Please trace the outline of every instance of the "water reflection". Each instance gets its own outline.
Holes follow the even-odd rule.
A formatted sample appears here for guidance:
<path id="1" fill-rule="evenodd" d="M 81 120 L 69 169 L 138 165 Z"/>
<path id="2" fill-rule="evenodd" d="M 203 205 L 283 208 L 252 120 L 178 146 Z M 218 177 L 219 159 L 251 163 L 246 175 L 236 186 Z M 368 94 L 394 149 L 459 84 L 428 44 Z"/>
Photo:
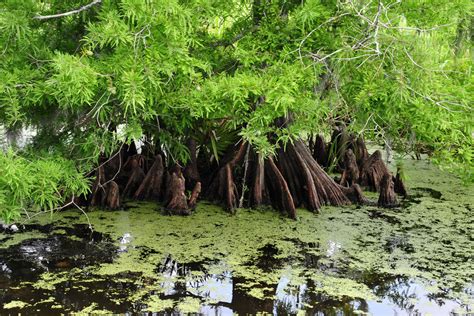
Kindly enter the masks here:
<path id="1" fill-rule="evenodd" d="M 64 215 L 63 220 L 47 225 L 29 225 L 25 231 L 40 232 L 42 236 L 24 240 L 0 249 L 0 314 L 67 314 L 78 311 L 104 310 L 122 314 L 145 314 L 149 311 L 177 315 L 189 310 L 205 315 L 253 314 L 260 312 L 277 315 L 299 314 L 318 315 L 350 315 L 366 313 L 376 315 L 473 315 L 469 308 L 450 298 L 459 297 L 465 302 L 474 296 L 474 285 L 460 291 L 469 281 L 469 273 L 453 273 L 458 267 L 466 269 L 471 256 L 469 251 L 460 251 L 469 246 L 467 211 L 452 209 L 445 211 L 437 204 L 427 204 L 434 209 L 414 209 L 409 220 L 395 211 L 383 211 L 376 208 L 333 210 L 306 217 L 316 225 L 296 226 L 281 233 L 278 225 L 295 225 L 272 216 L 242 211 L 239 216 L 214 218 L 220 214 L 200 209 L 201 228 L 187 223 L 159 215 L 152 209 L 89 213 L 97 220 L 110 222 L 102 227 L 104 233 L 89 230 L 87 225 L 74 224 L 76 219 Z M 21 308 L 6 308 L 15 299 L 28 304 Z M 0 234 L 0 242 L 10 243 L 14 235 Z M 258 231 L 264 224 L 273 227 L 260 236 Z M 257 236 L 251 243 L 246 241 L 251 233 Z M 210 229 L 202 221 L 211 221 Z M 214 229 L 218 234 L 205 234 Z M 110 270 L 103 274 L 103 265 Z M 434 226 L 433 221 L 444 221 Z M 437 246 L 426 249 L 431 243 Z M 430 217 L 437 210 L 438 216 Z M 429 196 L 430 201 L 439 199 Z"/>
<path id="2" fill-rule="evenodd" d="M 281 268 L 280 278 L 276 284 L 269 284 L 265 287 L 274 291 L 264 299 L 258 299 L 251 295 L 239 285 L 246 283 L 244 278 L 233 276 L 233 271 L 225 261 L 189 263 L 181 263 L 168 255 L 156 267 L 155 271 L 159 284 L 159 299 L 171 299 L 177 302 L 187 297 L 195 298 L 200 302 L 199 313 L 206 315 L 225 315 L 254 313 L 258 311 L 278 315 L 296 314 L 300 311 L 314 315 L 351 315 L 362 312 L 374 315 L 454 315 L 455 312 L 467 315 L 471 311 L 466 307 L 462 308 L 458 302 L 438 297 L 433 297 L 424 285 L 412 279 L 373 274 L 361 279 L 379 299 L 378 301 L 329 296 L 322 291 L 318 291 L 318 284 L 301 274 L 302 270 L 293 268 L 299 264 L 292 262 Z M 128 301 L 128 297 L 138 289 L 136 281 L 141 279 L 140 274 L 125 274 L 87 281 L 87 275 L 81 274 L 81 279 L 71 279 L 58 283 L 49 291 L 43 289 L 35 290 L 34 286 L 24 286 L 20 293 L 13 289 L 20 288 L 20 280 L 35 281 L 45 271 L 58 271 L 91 265 L 100 260 L 105 261 L 111 260 L 115 254 L 123 251 L 120 246 L 111 252 L 104 251 L 103 245 L 111 246 L 102 237 L 91 243 L 91 239 L 71 240 L 63 236 L 54 235 L 46 239 L 28 240 L 2 251 L 0 259 L 0 303 L 7 303 L 13 299 L 13 293 L 28 303 L 52 297 L 48 303 L 31 306 L 31 311 L 45 311 L 57 302 L 61 307 L 60 312 L 76 311 L 86 307 L 93 301 L 99 307 L 118 312 L 138 312 L 147 306 L 146 302 Z M 330 241 L 327 245 L 327 256 L 331 256 L 342 249 L 341 244 Z M 302 263 L 308 267 L 322 268 L 317 258 L 303 257 Z M 129 233 L 125 233 L 118 243 L 126 247 L 134 237 Z M 58 268 L 57 262 L 67 258 L 69 265 Z M 179 313 L 179 308 L 175 305 L 165 311 Z M 263 252 L 259 260 L 270 260 L 270 256 Z M 275 252 L 274 247 L 263 247 L 268 252 Z M 469 288 L 465 293 L 472 295 L 473 289 Z M 272 265 L 283 263 L 277 260 Z M 28 313 L 28 307 L 21 310 Z"/>

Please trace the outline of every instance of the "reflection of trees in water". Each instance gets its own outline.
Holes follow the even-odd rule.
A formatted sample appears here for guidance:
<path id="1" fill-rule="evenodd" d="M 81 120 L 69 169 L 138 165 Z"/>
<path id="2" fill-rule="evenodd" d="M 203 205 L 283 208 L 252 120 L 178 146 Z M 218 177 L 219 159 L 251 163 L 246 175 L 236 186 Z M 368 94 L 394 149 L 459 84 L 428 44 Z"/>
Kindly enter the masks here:
<path id="1" fill-rule="evenodd" d="M 249 289 L 241 286 L 249 281 L 241 277 L 232 276 L 230 272 L 225 269 L 218 273 L 209 273 L 208 263 L 179 263 L 169 255 L 156 270 L 167 279 L 161 284 L 163 288 L 168 289 L 165 293 L 165 297 L 178 299 L 187 296 L 199 298 L 205 300 L 220 292 L 227 291 L 228 300 L 217 300 L 216 305 L 228 307 L 238 314 L 244 314 L 253 313 L 257 310 L 280 315 L 285 314 L 293 314 L 302 309 L 311 314 L 331 314 L 338 313 L 350 315 L 357 311 L 369 312 L 369 302 L 363 299 L 356 299 L 349 297 L 334 297 L 317 290 L 318 285 L 311 279 L 306 279 L 305 284 L 292 286 L 287 284 L 267 284 L 253 285 L 252 289 L 259 286 L 266 288 L 265 295 L 266 299 L 258 299 L 248 293 Z M 339 271 L 334 275 L 343 278 L 350 278 L 369 287 L 376 296 L 391 303 L 408 313 L 417 313 L 416 300 L 425 295 L 422 288 L 418 288 L 410 279 L 381 273 Z M 319 266 L 317 258 L 311 258 L 306 257 L 305 261 Z M 443 304 L 439 299 L 428 295 L 428 299 L 432 300 L 439 304 Z M 216 286 L 212 290 L 208 286 L 210 282 Z"/>
<path id="2" fill-rule="evenodd" d="M 249 295 L 247 291 L 240 288 L 239 285 L 245 283 L 246 279 L 233 277 L 230 272 L 224 268 L 220 273 L 210 273 L 206 267 L 210 263 L 180 263 L 172 258 L 171 256 L 167 256 L 156 271 L 164 277 L 169 279 L 161 283 L 161 286 L 166 289 L 163 297 L 177 299 L 185 296 L 203 299 L 214 298 L 217 294 L 225 299 L 217 299 L 216 305 L 231 308 L 235 314 L 254 314 L 256 310 L 272 312 L 273 306 L 273 300 L 269 299 L 259 299 Z M 218 286 L 211 289 L 207 286 L 211 283 Z M 273 293 L 277 290 L 275 284 Z"/>
<path id="3" fill-rule="evenodd" d="M 274 302 L 273 311 L 274 314 L 285 314 L 296 313 L 299 309 L 303 309 L 310 314 L 327 313 L 331 314 L 338 313 L 351 315 L 356 311 L 360 311 L 369 312 L 369 302 L 363 299 L 356 299 L 349 297 L 335 297 L 325 294 L 323 288 L 317 292 L 317 285 L 312 279 L 306 279 L 305 284 L 294 286 L 285 286 L 283 290 L 279 289 L 280 293 L 274 293 L 277 298 Z M 423 289 L 417 287 L 410 279 L 397 276 L 392 276 L 385 274 L 370 273 L 358 274 L 344 273 L 340 271 L 338 275 L 345 278 L 349 277 L 358 282 L 367 285 L 373 292 L 378 297 L 396 305 L 399 309 L 404 310 L 409 314 L 417 312 L 416 305 L 416 299 L 425 294 L 418 291 Z M 439 304 L 443 304 L 437 299 L 428 295 L 429 299 Z M 315 263 L 313 259 L 311 263 Z"/>
<path id="4" fill-rule="evenodd" d="M 405 310 L 410 314 L 415 311 L 415 307 L 414 300 L 417 299 L 417 294 L 412 290 L 414 289 L 410 286 L 410 282 L 408 278 L 396 277 L 389 277 L 385 276 L 385 279 L 380 282 L 379 285 L 374 288 L 374 293 L 379 297 L 386 298 L 396 305 L 401 309 Z"/>
<path id="5" fill-rule="evenodd" d="M 203 298 L 210 298 L 214 293 L 216 291 L 223 290 L 218 288 L 214 289 L 210 289 L 208 286 L 210 282 L 223 284 L 232 282 L 230 272 L 225 270 L 220 273 L 209 273 L 209 272 L 204 263 L 181 263 L 174 259 L 169 255 L 164 260 L 162 264 L 157 269 L 158 272 L 167 279 L 161 284 L 165 289 L 165 296 L 171 296 L 180 297 L 189 296 Z"/>

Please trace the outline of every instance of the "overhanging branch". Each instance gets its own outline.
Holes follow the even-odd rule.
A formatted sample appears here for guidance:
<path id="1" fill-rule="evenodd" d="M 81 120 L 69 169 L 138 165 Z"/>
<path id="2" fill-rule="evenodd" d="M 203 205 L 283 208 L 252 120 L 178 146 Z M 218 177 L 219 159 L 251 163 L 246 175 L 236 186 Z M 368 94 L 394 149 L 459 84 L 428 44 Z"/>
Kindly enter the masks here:
<path id="1" fill-rule="evenodd" d="M 103 0 L 95 0 L 90 3 L 79 8 L 74 10 L 62 13 L 60 13 L 52 15 L 40 16 L 42 15 L 36 16 L 35 15 L 34 19 L 39 20 L 44 20 L 56 18 L 64 17 L 79 13 L 83 11 L 87 10 L 96 5 L 100 4 Z"/>

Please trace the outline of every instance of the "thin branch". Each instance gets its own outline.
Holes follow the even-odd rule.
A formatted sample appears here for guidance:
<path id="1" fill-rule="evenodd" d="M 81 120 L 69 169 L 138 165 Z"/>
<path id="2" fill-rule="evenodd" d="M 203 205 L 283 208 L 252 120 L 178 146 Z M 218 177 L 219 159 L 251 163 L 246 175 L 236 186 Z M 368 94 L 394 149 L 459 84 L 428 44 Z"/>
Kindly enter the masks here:
<path id="1" fill-rule="evenodd" d="M 374 40 L 376 47 L 376 52 L 378 55 L 381 54 L 380 49 L 380 45 L 378 40 L 379 26 L 380 28 L 379 19 L 382 12 L 382 4 L 381 0 L 379 0 L 378 5 L 378 10 L 376 16 L 374 20 L 374 29 L 375 27 L 373 38 L 374 36 Z"/>
<path id="2" fill-rule="evenodd" d="M 63 205 L 50 210 L 44 210 L 37 212 L 30 216 L 27 212 L 28 218 L 21 222 L 20 225 L 25 225 L 25 223 L 38 216 L 42 214 L 49 213 L 53 213 L 57 211 L 60 211 L 70 206 L 74 206 L 82 212 L 85 216 L 87 220 L 88 224 L 90 230 L 93 231 L 93 228 L 89 218 L 87 214 L 84 210 L 84 209 L 74 202 L 75 196 L 74 194 L 71 198 L 71 201 Z"/>
<path id="3" fill-rule="evenodd" d="M 89 9 L 94 6 L 97 5 L 101 4 L 102 0 L 95 0 L 90 3 L 79 8 L 74 10 L 62 13 L 60 13 L 52 15 L 40 16 L 42 15 L 35 16 L 34 19 L 39 20 L 44 20 L 69 16 L 75 14 L 76 14 Z"/>

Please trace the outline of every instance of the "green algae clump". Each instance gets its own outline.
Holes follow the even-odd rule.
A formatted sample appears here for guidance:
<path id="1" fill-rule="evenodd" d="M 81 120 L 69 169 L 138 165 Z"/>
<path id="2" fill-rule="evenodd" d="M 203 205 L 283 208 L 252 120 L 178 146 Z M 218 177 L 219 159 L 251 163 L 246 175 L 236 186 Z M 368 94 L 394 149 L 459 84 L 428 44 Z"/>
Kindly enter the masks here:
<path id="1" fill-rule="evenodd" d="M 9 309 L 20 308 L 20 309 L 24 307 L 29 305 L 28 303 L 21 301 L 11 301 L 11 302 L 4 304 L 3 307 L 5 309 Z"/>

